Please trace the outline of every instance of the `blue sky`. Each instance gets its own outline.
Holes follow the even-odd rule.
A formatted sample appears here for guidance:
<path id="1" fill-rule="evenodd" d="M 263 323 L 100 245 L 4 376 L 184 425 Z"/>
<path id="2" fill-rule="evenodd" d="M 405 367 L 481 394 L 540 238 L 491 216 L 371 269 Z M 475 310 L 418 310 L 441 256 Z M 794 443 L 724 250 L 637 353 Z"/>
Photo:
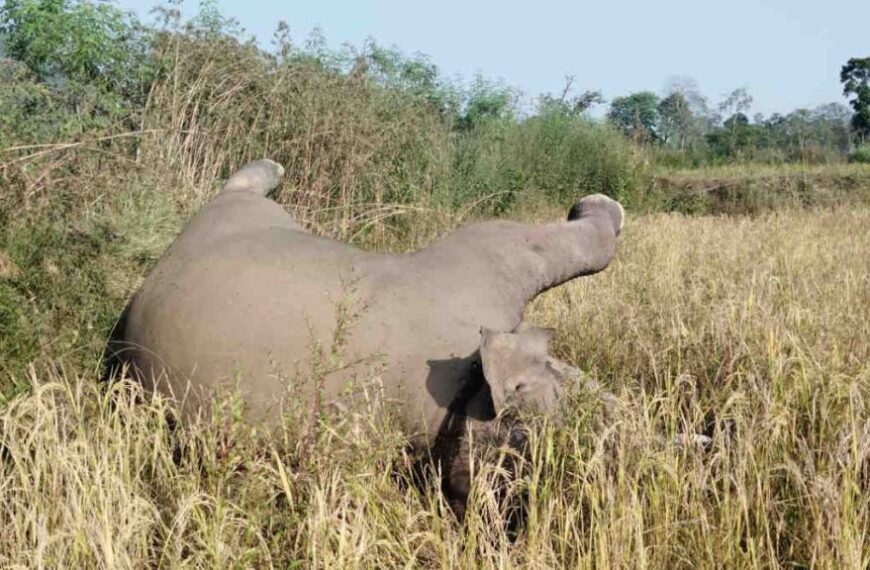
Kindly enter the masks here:
<path id="1" fill-rule="evenodd" d="M 715 2 L 702 0 L 594 1 L 577 2 L 542 0 L 533 2 L 450 0 L 435 2 L 357 0 L 344 2 L 331 0 L 275 2 L 264 0 L 217 0 L 220 9 L 267 45 L 280 19 L 288 22 L 295 40 L 302 40 L 318 25 L 334 48 L 346 42 L 360 46 L 368 36 L 409 53 L 426 53 L 445 75 L 472 78 L 477 72 L 519 88 L 528 95 L 561 91 L 565 75 L 574 74 L 577 89 L 600 89 L 608 100 L 640 89 L 660 92 L 671 75 L 695 78 L 704 94 L 715 101 L 736 87 L 747 87 L 755 99 L 754 112 L 780 112 L 830 102 L 844 102 L 838 80 L 839 68 L 850 57 L 870 57 L 870 0 L 735 0 Z M 152 0 L 120 0 L 120 6 L 145 16 L 156 3 Z M 185 13 L 195 12 L 198 2 L 186 2 Z"/>

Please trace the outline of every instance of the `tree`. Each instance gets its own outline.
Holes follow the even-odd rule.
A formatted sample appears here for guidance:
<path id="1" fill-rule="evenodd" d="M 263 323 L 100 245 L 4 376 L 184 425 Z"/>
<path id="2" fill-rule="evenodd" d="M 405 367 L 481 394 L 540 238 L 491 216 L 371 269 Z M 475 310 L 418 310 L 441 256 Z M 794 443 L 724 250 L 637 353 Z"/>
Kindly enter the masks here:
<path id="1" fill-rule="evenodd" d="M 726 145 L 729 156 L 733 156 L 738 150 L 746 146 L 749 121 L 746 114 L 752 105 L 753 99 L 744 86 L 734 90 L 719 104 L 718 109 L 722 116 L 731 115 L 723 123 L 727 138 Z"/>
<path id="2" fill-rule="evenodd" d="M 601 92 L 597 90 L 586 90 L 577 95 L 570 96 L 575 78 L 576 77 L 572 75 L 567 76 L 565 85 L 560 96 L 556 97 L 550 94 L 544 94 L 539 98 L 538 109 L 540 114 L 553 113 L 572 116 L 577 116 L 582 115 L 594 106 L 604 102 Z"/>
<path id="3" fill-rule="evenodd" d="M 734 90 L 726 96 L 724 100 L 719 104 L 718 109 L 723 116 L 728 115 L 732 117 L 737 114 L 745 114 L 750 108 L 753 102 L 753 98 L 745 87 L 741 87 Z"/>
<path id="4" fill-rule="evenodd" d="M 353 57 L 354 63 L 349 73 L 353 77 L 371 79 L 382 86 L 425 101 L 432 108 L 436 110 L 443 116 L 454 116 L 458 111 L 460 95 L 453 85 L 443 79 L 437 66 L 430 61 L 428 57 L 421 54 L 407 55 L 396 48 L 385 48 L 370 38 L 366 43 L 364 50 Z"/>
<path id="5" fill-rule="evenodd" d="M 156 63 L 151 54 L 151 32 L 143 27 L 135 17 L 106 2 L 95 3 L 84 0 L 6 0 L 0 3 L 0 35 L 5 59 L 0 68 L 0 139 L 7 137 L 20 141 L 53 141 L 78 136 L 87 131 L 137 125 L 136 112 L 142 108 L 156 73 Z"/>
<path id="6" fill-rule="evenodd" d="M 681 92 L 673 92 L 659 102 L 657 109 L 659 118 L 658 127 L 659 136 L 664 144 L 682 150 L 686 149 L 695 118 L 687 100 Z"/>
<path id="7" fill-rule="evenodd" d="M 489 81 L 482 76 L 478 75 L 465 95 L 465 99 L 462 111 L 457 122 L 458 129 L 468 131 L 472 130 L 485 123 L 495 120 L 513 117 L 515 94 L 512 89 L 502 84 Z"/>
<path id="8" fill-rule="evenodd" d="M 743 159 L 752 158 L 755 153 L 762 145 L 762 141 L 765 131 L 761 126 L 751 124 L 746 114 L 742 112 L 736 112 L 723 122 L 722 127 L 713 130 L 707 134 L 707 139 L 713 154 L 731 159 Z"/>
<path id="9" fill-rule="evenodd" d="M 705 135 L 717 127 L 719 116 L 711 107 L 707 97 L 703 95 L 695 79 L 687 76 L 670 76 L 666 82 L 663 91 L 666 99 L 672 95 L 679 94 L 686 102 L 692 117 L 690 123 L 681 125 L 687 129 L 681 134 L 682 140 L 673 142 L 680 142 L 683 150 L 695 153 L 703 151 L 707 143 Z M 661 116 L 660 123 L 664 120 Z"/>
<path id="10" fill-rule="evenodd" d="M 647 91 L 630 94 L 624 97 L 618 97 L 613 100 L 607 115 L 609 120 L 618 128 L 631 138 L 639 142 L 653 141 L 658 139 L 658 108 L 659 99 L 654 93 Z"/>
<path id="11" fill-rule="evenodd" d="M 697 126 L 703 131 L 712 127 L 717 120 L 715 112 L 711 110 L 707 97 L 703 95 L 695 79 L 687 76 L 670 76 L 666 82 L 663 92 L 667 94 L 678 93 L 684 97 L 696 119 Z"/>
<path id="12" fill-rule="evenodd" d="M 826 146 L 835 149 L 842 154 L 848 153 L 851 147 L 851 135 L 849 127 L 853 113 L 848 107 L 840 103 L 829 103 L 815 108 L 813 112 L 819 140 Z"/>
<path id="13" fill-rule="evenodd" d="M 852 58 L 841 68 L 840 80 L 844 88 L 844 97 L 854 96 L 849 102 L 855 112 L 851 121 L 854 132 L 862 142 L 870 139 L 870 57 L 865 58 Z"/>
<path id="14" fill-rule="evenodd" d="M 128 92 L 136 87 L 141 70 L 136 68 L 145 49 L 144 33 L 138 21 L 109 3 L 94 4 L 83 0 L 6 0 L 0 7 L 0 32 L 4 37 L 6 55 L 25 64 L 41 81 L 70 82 L 97 86 L 105 90 Z"/>

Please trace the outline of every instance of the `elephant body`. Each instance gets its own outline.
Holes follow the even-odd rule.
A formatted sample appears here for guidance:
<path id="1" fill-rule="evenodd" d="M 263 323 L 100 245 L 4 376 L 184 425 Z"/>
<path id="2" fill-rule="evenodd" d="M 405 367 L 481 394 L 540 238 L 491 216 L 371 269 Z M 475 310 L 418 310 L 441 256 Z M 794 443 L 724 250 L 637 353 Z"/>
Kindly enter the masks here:
<path id="1" fill-rule="evenodd" d="M 135 370 L 145 384 L 171 394 L 182 403 L 182 417 L 198 413 L 206 400 L 222 385 L 237 385 L 252 420 L 273 423 L 279 417 L 281 401 L 297 378 L 319 378 L 318 385 L 298 385 L 293 397 L 339 401 L 350 383 L 379 374 L 387 397 L 401 403 L 401 422 L 408 435 L 418 441 L 432 443 L 461 394 L 468 395 L 471 370 L 478 364 L 482 328 L 511 332 L 520 323 L 526 303 L 543 290 L 575 277 L 603 270 L 613 257 L 622 221 L 622 207 L 602 195 L 586 198 L 573 207 L 568 221 L 538 226 L 498 221 L 467 225 L 419 252 L 397 255 L 376 254 L 306 232 L 266 193 L 278 183 L 283 169 L 266 160 L 250 164 L 233 176 L 222 191 L 193 218 L 157 264 L 129 304 L 112 350 Z"/>

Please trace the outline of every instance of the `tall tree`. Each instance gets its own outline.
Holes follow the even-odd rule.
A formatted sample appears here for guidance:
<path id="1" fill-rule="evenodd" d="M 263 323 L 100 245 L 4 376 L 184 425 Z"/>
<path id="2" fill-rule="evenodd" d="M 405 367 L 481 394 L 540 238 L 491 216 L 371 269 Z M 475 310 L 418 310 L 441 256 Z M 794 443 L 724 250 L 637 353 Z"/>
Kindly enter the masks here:
<path id="1" fill-rule="evenodd" d="M 681 92 L 673 92 L 659 102 L 657 109 L 659 118 L 658 127 L 658 133 L 663 143 L 679 150 L 685 150 L 695 118 L 687 100 Z"/>
<path id="2" fill-rule="evenodd" d="M 607 116 L 611 122 L 630 137 L 639 142 L 648 142 L 658 139 L 658 97 L 652 92 L 644 91 L 613 99 Z"/>
<path id="3" fill-rule="evenodd" d="M 865 58 L 852 58 L 841 68 L 840 80 L 844 88 L 844 93 L 846 97 L 852 96 L 850 103 L 855 112 L 852 118 L 852 126 L 857 136 L 862 142 L 870 139 L 870 84 L 870 57 Z"/>
<path id="4" fill-rule="evenodd" d="M 694 78 L 687 76 L 671 76 L 666 80 L 663 92 L 666 94 L 678 93 L 684 97 L 688 104 L 693 114 L 697 117 L 705 117 L 711 114 L 708 100 L 702 93 L 698 84 Z"/>
<path id="5" fill-rule="evenodd" d="M 465 95 L 464 109 L 458 119 L 457 126 L 460 130 L 471 130 L 489 121 L 514 117 L 516 94 L 513 89 L 501 83 L 489 81 L 483 75 L 478 75 Z"/>
<path id="6" fill-rule="evenodd" d="M 571 96 L 573 85 L 575 79 L 575 75 L 568 75 L 565 79 L 565 85 L 559 97 L 553 95 L 548 93 L 541 96 L 538 102 L 538 109 L 539 113 L 556 113 L 565 115 L 576 116 L 583 114 L 594 106 L 604 102 L 601 92 L 597 90 L 586 90 L 579 94 Z"/>
<path id="7" fill-rule="evenodd" d="M 744 86 L 733 90 L 719 105 L 718 109 L 722 116 L 731 115 L 722 123 L 728 138 L 726 144 L 728 153 L 731 157 L 741 148 L 746 146 L 748 121 L 747 113 L 752 105 L 753 99 Z"/>
<path id="8" fill-rule="evenodd" d="M 734 90 L 726 96 L 724 100 L 719 104 L 718 109 L 723 116 L 728 115 L 731 117 L 738 114 L 745 115 L 752 105 L 754 99 L 745 87 L 741 87 Z"/>
<path id="9" fill-rule="evenodd" d="M 711 108 L 708 98 L 702 92 L 696 80 L 688 76 L 671 76 L 666 80 L 663 92 L 667 98 L 674 94 L 679 94 L 687 102 L 692 118 L 684 135 L 683 150 L 694 152 L 702 150 L 706 145 L 705 134 L 716 128 L 719 118 L 715 110 Z"/>

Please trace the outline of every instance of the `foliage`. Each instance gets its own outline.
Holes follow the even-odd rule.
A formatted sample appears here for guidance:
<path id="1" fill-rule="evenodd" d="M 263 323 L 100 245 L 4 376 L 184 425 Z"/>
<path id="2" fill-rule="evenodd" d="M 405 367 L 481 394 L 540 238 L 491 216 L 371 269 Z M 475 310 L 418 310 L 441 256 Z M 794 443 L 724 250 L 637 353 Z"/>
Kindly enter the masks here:
<path id="1" fill-rule="evenodd" d="M 3 36 L 7 56 L 26 65 L 41 82 L 72 91 L 86 86 L 99 91 L 118 95 L 122 101 L 141 97 L 150 77 L 148 63 L 145 53 L 147 46 L 146 32 L 134 17 L 124 13 L 110 3 L 93 3 L 86 0 L 7 0 L 0 8 L 0 32 Z"/>
<path id="2" fill-rule="evenodd" d="M 454 172 L 457 177 L 455 198 L 462 202 L 473 202 L 480 197 L 486 200 L 476 208 L 478 213 L 505 214 L 515 205 L 523 201 L 523 197 L 565 204 L 576 200 L 578 196 L 599 192 L 628 202 L 643 183 L 643 169 L 627 147 L 627 142 L 614 129 L 581 116 L 563 114 L 559 109 L 550 108 L 513 127 L 494 121 L 477 130 L 477 137 L 458 137 Z"/>
<path id="3" fill-rule="evenodd" d="M 658 129 L 658 110 L 659 98 L 652 92 L 644 91 L 613 99 L 607 117 L 614 125 L 632 139 L 638 142 L 648 142 L 657 140 L 659 136 Z"/>
<path id="4" fill-rule="evenodd" d="M 433 109 L 437 110 L 442 116 L 451 116 L 457 114 L 462 98 L 456 87 L 442 77 L 437 67 L 424 55 L 407 56 L 395 48 L 385 48 L 373 40 L 369 40 L 361 53 L 355 56 L 354 65 L 350 72 L 351 76 L 365 75 L 384 87 L 397 90 L 409 97 L 421 98 Z"/>
<path id="5" fill-rule="evenodd" d="M 603 103 L 604 99 L 600 91 L 596 90 L 587 90 L 575 95 L 571 95 L 575 76 L 566 76 L 566 83 L 560 96 L 556 97 L 548 93 L 542 95 L 539 99 L 538 108 L 539 114 L 554 113 L 575 116 L 582 115 L 595 106 Z"/>
<path id="6" fill-rule="evenodd" d="M 803 163 L 825 163 L 843 161 L 851 148 L 852 136 L 849 126 L 853 113 L 844 105 L 833 103 L 810 109 L 798 109 L 786 115 L 774 114 L 767 118 L 760 114 L 750 119 L 748 113 L 753 98 L 744 87 L 735 89 L 716 105 L 717 111 L 712 111 L 710 102 L 700 92 L 693 80 L 686 78 L 673 78 L 653 112 L 650 94 L 638 93 L 614 100 L 608 116 L 630 138 L 651 143 L 649 150 L 651 157 L 662 165 L 691 167 L 706 164 L 720 164 L 732 162 Z M 644 116 L 644 125 L 639 121 Z"/>
<path id="7" fill-rule="evenodd" d="M 492 82 L 482 76 L 478 75 L 468 90 L 462 110 L 457 119 L 457 126 L 460 130 L 469 131 L 474 129 L 485 123 L 497 120 L 513 120 L 513 104 L 515 95 L 512 89 L 504 85 Z"/>
<path id="8" fill-rule="evenodd" d="M 840 80 L 844 88 L 844 96 L 854 96 L 850 103 L 855 112 L 852 121 L 853 129 L 862 141 L 870 139 L 870 57 L 866 58 L 852 58 L 841 68 Z"/>
<path id="9" fill-rule="evenodd" d="M 149 32 L 133 16 L 125 14 L 108 2 L 92 3 L 85 0 L 10 0 L 0 5 L 0 33 L 7 58 L 0 58 L 0 146 L 51 142 L 97 136 L 135 128 L 155 71 L 149 52 Z"/>
<path id="10" fill-rule="evenodd" d="M 781 163 L 797 162 L 814 163 L 841 162 L 851 145 L 851 134 L 849 128 L 850 112 L 841 104 L 828 104 L 812 109 L 798 109 L 786 115 L 774 114 L 768 117 L 758 115 L 751 120 L 744 112 L 737 112 L 730 116 L 719 126 L 708 127 L 704 136 L 703 152 L 710 162 L 746 161 Z"/>
<path id="11" fill-rule="evenodd" d="M 537 188 L 553 203 L 570 203 L 576 196 L 594 193 L 602 193 L 630 203 L 632 193 L 643 183 L 641 168 L 627 151 L 625 143 L 614 130 L 606 125 L 597 124 L 582 116 L 568 118 L 557 112 L 545 112 L 526 120 L 516 134 L 517 145 L 509 157 L 510 163 L 526 177 L 528 187 Z"/>
<path id="12" fill-rule="evenodd" d="M 679 80 L 654 110 L 659 122 L 649 126 L 661 142 L 638 148 L 613 126 L 584 115 L 601 97 L 592 91 L 543 97 L 534 113 L 521 112 L 513 89 L 479 78 L 469 85 L 446 80 L 428 59 L 369 42 L 360 49 L 330 50 L 318 32 L 299 44 L 279 25 L 273 51 L 263 51 L 207 1 L 198 16 L 183 23 L 172 3 L 163 9 L 161 26 L 150 30 L 106 3 L 7 1 L 1 19 L 16 51 L 0 62 L 0 451 L 0 567 L 580 567 L 596 565 L 866 567 L 868 505 L 861 478 L 869 410 L 867 332 L 868 173 L 864 165 L 697 167 L 710 162 L 745 160 L 826 162 L 849 150 L 848 112 L 833 106 L 760 119 L 734 114 L 725 126 L 690 80 Z M 238 164 L 267 155 L 288 166 L 277 199 L 310 229 L 376 250 L 407 251 L 428 243 L 456 224 L 495 214 L 529 221 L 562 218 L 566 206 L 585 193 L 604 192 L 635 208 L 613 268 L 537 299 L 528 316 L 560 330 L 556 355 L 586 369 L 619 393 L 624 414 L 607 432 L 595 431 L 595 404 L 578 397 L 561 427 L 532 426 L 532 456 L 515 480 L 506 481 L 496 465 L 479 465 L 467 523 L 461 527 L 445 513 L 436 485 L 415 487 L 407 471 L 406 442 L 392 423 L 367 415 L 319 424 L 311 441 L 303 441 L 295 424 L 265 435 L 239 421 L 240 401 L 231 393 L 216 406 L 219 420 L 173 430 L 168 402 L 148 399 L 134 383 L 99 384 L 95 376 L 104 342 L 129 296 L 184 223 Z M 688 429 L 712 433 L 715 445 L 706 455 L 674 452 L 660 441 Z M 692 167 L 691 171 L 651 173 L 650 161 Z M 519 505 L 526 520 L 510 531 L 501 522 Z M 641 209 L 730 216 L 639 215 Z"/>
<path id="13" fill-rule="evenodd" d="M 849 156 L 849 161 L 853 163 L 870 164 L 870 144 L 863 144 L 854 149 Z"/>
<path id="14" fill-rule="evenodd" d="M 659 102 L 657 112 L 659 121 L 657 128 L 662 144 L 681 150 L 687 147 L 694 118 L 688 102 L 683 94 L 679 92 L 673 92 Z"/>
<path id="15" fill-rule="evenodd" d="M 753 98 L 745 87 L 735 89 L 726 96 L 724 100 L 719 105 L 719 112 L 725 115 L 738 115 L 745 114 L 750 109 L 753 102 Z"/>
<path id="16" fill-rule="evenodd" d="M 116 307 L 108 301 L 108 275 L 103 263 L 112 244 L 98 228 L 66 228 L 57 220 L 41 217 L 35 220 L 17 220 L 6 225 L 0 234 L 0 254 L 5 259 L 6 271 L 0 270 L 0 355 L 0 377 L 12 380 L 8 387 L 0 383 L 0 403 L 21 387 L 27 364 L 38 361 L 44 354 L 63 355 L 66 364 L 78 367 L 93 362 L 93 356 L 100 351 L 102 332 L 108 330 L 116 316 Z"/>

